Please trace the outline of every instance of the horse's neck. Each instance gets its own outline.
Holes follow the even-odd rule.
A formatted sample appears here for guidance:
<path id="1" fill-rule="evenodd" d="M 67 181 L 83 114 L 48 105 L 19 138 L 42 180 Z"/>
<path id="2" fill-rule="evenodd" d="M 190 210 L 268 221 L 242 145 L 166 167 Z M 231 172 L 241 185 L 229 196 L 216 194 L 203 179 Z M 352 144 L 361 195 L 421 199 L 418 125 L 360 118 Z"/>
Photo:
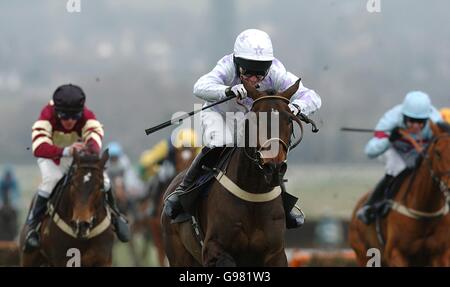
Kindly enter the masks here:
<path id="1" fill-rule="evenodd" d="M 71 212 L 71 208 L 69 207 L 73 206 L 73 204 L 71 200 L 69 189 L 70 189 L 70 184 L 69 184 L 61 190 L 61 194 L 55 194 L 55 195 L 51 203 L 60 217 L 63 218 L 70 218 L 72 214 L 70 214 Z"/>
<path id="2" fill-rule="evenodd" d="M 254 193 L 263 193 L 268 192 L 272 189 L 267 184 L 265 180 L 263 172 L 244 154 L 244 148 L 238 148 L 230 160 L 230 165 L 227 174 L 231 180 L 237 184 L 238 186 L 246 191 Z"/>
<path id="3" fill-rule="evenodd" d="M 406 196 L 406 205 L 410 208 L 421 211 L 426 212 L 434 212 L 441 208 L 445 202 L 445 199 L 438 186 L 434 183 L 430 173 L 427 160 L 423 160 L 420 166 L 414 175 L 412 184 L 408 179 L 405 184 L 409 187 L 410 190 L 404 190 L 408 193 Z"/>

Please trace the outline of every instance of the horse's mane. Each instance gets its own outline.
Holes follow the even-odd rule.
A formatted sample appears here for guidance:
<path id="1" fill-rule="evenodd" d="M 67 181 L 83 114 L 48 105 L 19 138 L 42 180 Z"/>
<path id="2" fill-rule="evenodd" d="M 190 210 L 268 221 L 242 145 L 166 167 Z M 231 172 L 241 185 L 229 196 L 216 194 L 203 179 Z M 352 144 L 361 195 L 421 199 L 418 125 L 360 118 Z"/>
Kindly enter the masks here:
<path id="1" fill-rule="evenodd" d="M 277 94 L 276 90 L 274 89 L 269 89 L 264 91 L 268 96 L 272 96 Z"/>
<path id="2" fill-rule="evenodd" d="M 92 164 L 93 165 L 98 163 L 100 159 L 98 153 L 82 152 L 79 156 L 80 163 L 90 165 Z"/>
<path id="3" fill-rule="evenodd" d="M 449 124 L 445 122 L 436 122 L 436 124 L 440 130 L 448 134 L 450 134 L 450 124 Z M 418 168 L 421 164 L 425 155 L 424 153 L 421 153 L 416 162 L 414 169 Z M 428 147 L 425 151 L 429 149 Z"/>
<path id="4" fill-rule="evenodd" d="M 439 128 L 446 133 L 450 134 L 450 124 L 443 122 L 438 122 L 436 123 Z"/>

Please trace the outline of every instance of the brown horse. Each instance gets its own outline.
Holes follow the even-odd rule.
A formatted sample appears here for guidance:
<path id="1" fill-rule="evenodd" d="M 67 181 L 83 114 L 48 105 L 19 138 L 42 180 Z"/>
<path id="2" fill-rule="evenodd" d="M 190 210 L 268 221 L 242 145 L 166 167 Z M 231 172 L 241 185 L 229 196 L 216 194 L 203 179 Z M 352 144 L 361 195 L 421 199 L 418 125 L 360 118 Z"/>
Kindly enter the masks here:
<path id="1" fill-rule="evenodd" d="M 164 200 L 164 192 L 167 188 L 174 177 L 163 183 L 159 186 L 160 194 L 158 202 L 155 203 L 157 207 L 156 214 L 157 216 L 150 218 L 150 228 L 154 244 L 157 250 L 158 254 L 158 261 L 160 266 L 165 266 L 166 254 L 164 248 L 162 234 L 161 220 L 160 215 L 162 213 Z M 181 147 L 175 149 L 174 155 L 175 159 L 175 169 L 176 175 L 180 173 L 189 167 L 195 157 L 197 152 L 197 148 L 193 147 Z"/>
<path id="2" fill-rule="evenodd" d="M 106 150 L 100 158 L 96 155 L 75 152 L 72 165 L 67 180 L 59 191 L 54 193 L 49 200 L 49 208 L 46 216 L 42 221 L 40 228 L 41 248 L 28 253 L 21 251 L 21 266 L 67 266 L 74 247 L 78 249 L 80 257 L 80 265 L 84 267 L 95 266 L 111 266 L 114 235 L 111 224 L 110 209 L 106 202 L 103 187 L 103 172 L 105 164 L 109 157 Z M 24 244 L 24 238 L 28 231 L 27 224 L 21 231 L 20 244 L 22 251 Z"/>
<path id="3" fill-rule="evenodd" d="M 284 237 L 286 228 L 285 223 L 285 212 L 281 195 L 283 184 L 282 178 L 287 168 L 286 160 L 288 151 L 299 143 L 301 137 L 294 145 L 290 146 L 294 120 L 301 126 L 300 120 L 291 113 L 288 105 L 291 97 L 300 86 L 298 82 L 283 92 L 272 95 L 258 91 L 246 82 L 244 84 L 249 96 L 253 99 L 252 112 L 258 117 L 256 122 L 258 137 L 256 147 L 237 147 L 233 148 L 225 171 L 215 170 L 216 179 L 212 182 L 207 197 L 198 198 L 197 217 L 203 238 L 200 242 L 195 235 L 192 226 L 198 223 L 193 219 L 179 223 L 172 223 L 168 215 L 162 214 L 163 238 L 170 266 L 287 266 Z M 276 137 L 268 135 L 268 140 L 261 143 L 261 128 L 264 123 L 263 117 L 269 113 L 279 114 L 279 133 Z M 167 189 L 165 197 L 174 191 L 182 179 L 183 173 L 175 178 Z M 270 121 L 264 130 L 269 134 L 273 133 Z M 277 147 L 278 152 L 267 157 L 267 151 Z M 247 121 L 246 130 L 250 127 Z M 269 121 L 272 117 L 266 116 Z M 246 144 L 249 139 L 246 135 Z"/>
<path id="4" fill-rule="evenodd" d="M 375 224 L 366 226 L 355 217 L 356 212 L 365 202 L 369 194 L 365 194 L 359 201 L 353 213 L 349 230 L 349 237 L 350 243 L 357 255 L 358 265 L 365 266 L 369 258 L 365 255 L 369 248 L 379 248 L 382 266 L 450 266 L 450 216 L 448 212 L 448 207 L 450 176 L 450 135 L 447 127 L 429 122 L 434 136 L 432 141 L 424 151 L 422 160 L 413 173 L 404 180 L 392 202 L 392 210 L 385 218 L 381 219 Z M 382 234 L 384 242 L 377 235 L 376 227 L 381 231 L 377 234 Z"/>

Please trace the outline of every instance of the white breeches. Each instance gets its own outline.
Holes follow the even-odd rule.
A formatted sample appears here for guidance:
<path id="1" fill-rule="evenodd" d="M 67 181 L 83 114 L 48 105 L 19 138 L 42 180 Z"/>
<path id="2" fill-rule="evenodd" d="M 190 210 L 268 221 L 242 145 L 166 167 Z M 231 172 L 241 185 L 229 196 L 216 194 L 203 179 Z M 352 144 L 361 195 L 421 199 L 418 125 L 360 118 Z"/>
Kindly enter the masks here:
<path id="1" fill-rule="evenodd" d="M 241 138 L 244 132 L 243 117 L 236 116 L 224 117 L 220 113 L 212 111 L 201 112 L 201 119 L 203 134 L 203 145 L 210 147 L 215 147 L 235 144 L 236 142 L 235 138 L 237 139 Z"/>
<path id="2" fill-rule="evenodd" d="M 385 164 L 386 175 L 396 176 L 400 173 L 406 168 L 406 164 L 405 162 L 395 149 L 391 148 L 389 148 L 384 154 L 380 156 L 381 159 Z"/>
<path id="3" fill-rule="evenodd" d="M 64 175 L 69 169 L 72 162 L 72 158 L 66 157 L 62 157 L 59 165 L 56 165 L 54 161 L 50 159 L 38 158 L 37 161 L 41 174 L 42 180 L 38 188 L 38 194 L 46 198 L 50 197 L 51 193 L 58 182 Z M 108 175 L 104 171 L 104 187 L 105 191 L 110 190 L 110 181 Z"/>

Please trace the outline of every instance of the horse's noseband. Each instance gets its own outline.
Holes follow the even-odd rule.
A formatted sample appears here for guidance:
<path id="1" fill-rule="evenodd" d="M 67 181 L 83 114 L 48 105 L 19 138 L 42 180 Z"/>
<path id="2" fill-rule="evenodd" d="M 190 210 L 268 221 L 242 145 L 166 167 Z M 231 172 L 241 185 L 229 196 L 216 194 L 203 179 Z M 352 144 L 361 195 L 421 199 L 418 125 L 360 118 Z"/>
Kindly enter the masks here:
<path id="1" fill-rule="evenodd" d="M 429 171 L 433 181 L 438 184 L 440 191 L 443 193 L 447 200 L 450 200 L 450 189 L 448 185 L 443 179 L 443 178 L 448 177 L 450 177 L 450 169 L 449 171 L 439 172 L 439 173 L 434 171 L 433 168 L 432 162 L 433 162 L 432 158 L 428 155 L 427 150 L 431 149 L 431 145 L 436 144 L 437 140 L 444 137 L 449 137 L 450 135 L 442 135 L 444 136 L 437 137 L 429 144 L 427 149 L 425 150 L 424 151 L 424 159 L 428 161 L 428 165 Z"/>
<path id="2" fill-rule="evenodd" d="M 301 131 L 301 136 L 292 146 L 290 141 L 287 143 L 279 137 L 273 137 L 268 139 L 258 148 L 252 148 L 252 155 L 249 155 L 245 147 L 244 150 L 245 155 L 249 158 L 251 162 L 255 163 L 259 169 L 263 170 L 265 164 L 263 160 L 262 150 L 266 147 L 270 145 L 270 143 L 275 141 L 280 143 L 282 147 L 286 150 L 286 157 L 290 150 L 294 148 L 299 144 L 302 139 L 303 135 L 303 127 L 301 124 L 300 120 L 296 118 L 293 114 L 288 114 L 291 124 L 293 120 L 299 124 Z M 284 97 L 276 96 L 264 96 L 254 100 L 252 107 L 252 111 L 255 104 L 260 101 L 267 100 L 281 100 L 286 103 L 290 103 L 290 100 Z M 281 112 L 289 113 L 285 111 Z M 293 129 L 291 133 L 293 135 Z M 284 163 L 287 161 L 285 159 Z"/>

